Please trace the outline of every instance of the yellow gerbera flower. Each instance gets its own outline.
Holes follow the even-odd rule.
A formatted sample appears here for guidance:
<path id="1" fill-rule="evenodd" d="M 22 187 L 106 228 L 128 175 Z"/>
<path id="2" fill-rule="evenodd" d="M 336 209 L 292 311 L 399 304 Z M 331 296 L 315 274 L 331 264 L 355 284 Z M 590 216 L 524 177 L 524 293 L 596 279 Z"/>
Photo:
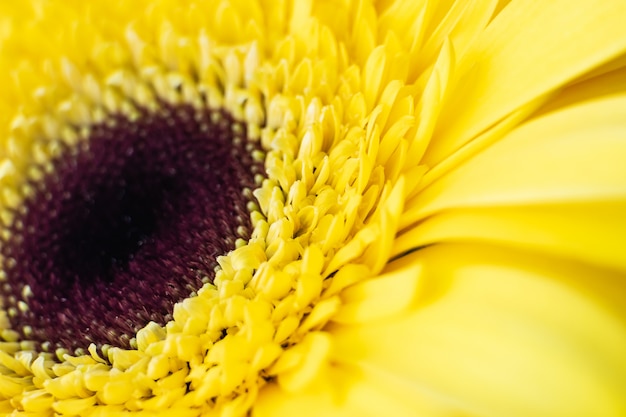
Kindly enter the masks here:
<path id="1" fill-rule="evenodd" d="M 160 415 L 183 416 L 412 416 L 557 417 L 626 415 L 626 123 L 626 1 L 503 0 L 261 1 L 89 0 L 0 2 L 0 244 L 0 413 L 7 415 L 69 416 Z"/>

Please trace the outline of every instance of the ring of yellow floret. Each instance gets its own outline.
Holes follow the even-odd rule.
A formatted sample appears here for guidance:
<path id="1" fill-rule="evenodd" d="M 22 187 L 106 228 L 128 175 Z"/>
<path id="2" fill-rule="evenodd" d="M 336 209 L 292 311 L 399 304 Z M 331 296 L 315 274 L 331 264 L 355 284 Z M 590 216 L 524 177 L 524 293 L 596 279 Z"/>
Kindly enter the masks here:
<path id="1" fill-rule="evenodd" d="M 387 259 L 405 192 L 398 166 L 406 150 L 401 140 L 381 145 L 383 133 L 392 132 L 387 141 L 398 139 L 412 126 L 406 110 L 372 105 L 377 94 L 397 96 L 402 86 L 393 82 L 383 91 L 370 91 L 369 77 L 377 77 L 348 64 L 344 46 L 325 30 L 306 47 L 293 37 L 284 38 L 269 59 L 255 41 L 239 47 L 211 47 L 202 68 L 193 71 L 156 64 L 104 74 L 84 72 L 64 60 L 59 65 L 64 87 L 42 86 L 38 92 L 44 105 L 24 109 L 14 118 L 1 167 L 2 205 L 0 213 L 5 224 L 11 223 L 11 211 L 30 193 L 25 180 L 40 178 L 43 174 L 30 168 L 43 165 L 59 152 L 59 139 L 75 147 L 89 135 L 89 125 L 107 120 L 107 114 L 119 112 L 138 118 L 137 105 L 157 111 L 157 100 L 226 109 L 236 118 L 247 123 L 250 140 L 259 140 L 263 145 L 267 179 L 259 178 L 259 187 L 253 192 L 258 203 L 249 203 L 254 229 L 249 242 L 239 241 L 235 250 L 219 258 L 215 280 L 174 307 L 173 320 L 163 327 L 152 322 L 137 333 L 132 351 L 104 346 L 100 355 L 94 344 L 81 355 L 37 353 L 2 321 L 0 401 L 5 408 L 75 414 L 98 403 L 105 410 L 161 410 L 167 407 L 191 410 L 192 415 L 207 407 L 239 414 L 250 408 L 260 388 L 270 380 L 293 392 L 303 387 L 314 377 L 330 353 L 331 345 L 322 328 L 341 306 L 340 290 L 379 271 Z M 372 60 L 384 59 L 386 50 L 383 46 L 370 55 Z M 307 47 L 303 59 L 296 60 L 290 50 Z M 333 60 L 317 55 L 316 50 L 332 51 Z"/>

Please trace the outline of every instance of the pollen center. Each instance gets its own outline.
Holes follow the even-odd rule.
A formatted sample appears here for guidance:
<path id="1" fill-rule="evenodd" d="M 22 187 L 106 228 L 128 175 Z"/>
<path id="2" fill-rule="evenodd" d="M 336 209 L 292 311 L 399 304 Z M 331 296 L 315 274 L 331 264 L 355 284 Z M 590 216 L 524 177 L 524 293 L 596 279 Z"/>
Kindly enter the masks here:
<path id="1" fill-rule="evenodd" d="M 32 191 L 15 215 L 0 249 L 5 280 L 0 293 L 13 329 L 45 350 L 63 348 L 74 351 L 91 343 L 129 348 L 132 336 L 151 320 L 162 325 L 170 320 L 174 304 L 213 280 L 217 257 L 235 248 L 236 238 L 248 239 L 252 230 L 248 211 L 255 175 L 263 173 L 263 163 L 252 157 L 258 146 L 247 139 L 245 126 L 222 111 L 180 106 L 163 105 L 155 112 L 143 110 L 135 121 L 119 114 L 111 116 L 103 123 L 92 126 L 87 139 L 64 151 L 52 161 L 53 170 L 40 180 L 29 184 Z"/>

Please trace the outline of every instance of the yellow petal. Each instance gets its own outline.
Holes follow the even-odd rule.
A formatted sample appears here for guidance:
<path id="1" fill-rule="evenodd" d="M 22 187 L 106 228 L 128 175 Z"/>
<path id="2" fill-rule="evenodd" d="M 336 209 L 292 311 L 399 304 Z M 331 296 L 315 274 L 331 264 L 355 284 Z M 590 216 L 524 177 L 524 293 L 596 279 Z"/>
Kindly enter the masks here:
<path id="1" fill-rule="evenodd" d="M 444 18 L 442 19 L 437 28 L 429 38 L 420 54 L 424 63 L 431 61 L 436 54 L 435 51 L 440 48 L 446 38 L 450 39 L 454 45 L 455 50 L 461 55 L 473 39 L 484 29 L 496 6 L 497 1 L 471 0 L 473 1 L 455 1 Z"/>
<path id="2" fill-rule="evenodd" d="M 522 126 L 430 185 L 415 198 L 407 202 L 407 209 L 401 221 L 401 227 L 407 227 L 416 221 L 441 210 L 459 207 L 485 207 L 499 205 L 518 205 L 542 203 L 624 200 L 626 194 L 626 95 L 586 103 L 553 113 Z"/>
<path id="3" fill-rule="evenodd" d="M 394 263 L 388 268 L 386 272 L 373 279 L 363 281 L 344 290 L 341 295 L 343 303 L 337 314 L 331 319 L 336 322 L 345 323 L 359 322 L 385 318 L 405 309 L 412 302 L 419 284 L 419 270 L 421 266 L 407 258 Z"/>
<path id="4" fill-rule="evenodd" d="M 420 415 L 426 416 L 451 415 L 455 408 L 440 398 L 435 398 L 421 387 L 389 374 L 372 368 L 336 367 L 329 370 L 325 378 L 319 380 L 317 386 L 304 392 L 292 393 L 280 389 L 279 385 L 271 384 L 263 388 L 253 410 L 253 416 L 289 417 L 294 416 L 310 417 L 325 416 L 348 417 L 359 416 L 381 417 L 379 416 L 409 417 Z"/>
<path id="5" fill-rule="evenodd" d="M 582 81 L 572 85 L 566 88 L 557 95 L 548 101 L 533 117 L 537 117 L 552 111 L 591 100 L 596 100 L 608 96 L 624 95 L 626 92 L 626 66 L 625 66 Z"/>
<path id="6" fill-rule="evenodd" d="M 447 396 L 449 404 L 455 404 L 460 415 L 562 417 L 599 415 L 616 417 L 626 415 L 626 403 L 622 390 L 626 384 L 626 315 L 622 276 L 572 263 L 540 258 L 534 254 L 515 253 L 492 246 L 442 244 L 413 253 L 414 262 L 422 262 L 424 283 L 413 306 L 405 316 L 392 320 L 331 327 L 330 332 L 334 335 L 335 363 L 384 370 L 432 392 Z"/>
<path id="7" fill-rule="evenodd" d="M 340 384 L 344 386 L 343 380 L 335 379 L 335 383 L 333 387 L 328 387 L 320 386 L 317 390 L 311 389 L 307 391 L 295 393 L 291 393 L 282 390 L 278 384 L 270 384 L 261 389 L 259 396 L 252 410 L 252 417 L 290 417 L 294 416 L 305 417 L 339 417 L 341 416 L 360 415 L 359 410 L 354 404 L 347 405 L 339 401 L 339 396 Z"/>
<path id="8" fill-rule="evenodd" d="M 394 242 L 393 256 L 396 256 L 416 248 L 440 242 L 492 242 L 549 253 L 626 271 L 626 258 L 623 253 L 626 243 L 626 199 L 616 202 L 602 202 L 586 204 L 521 206 L 517 207 L 496 207 L 448 210 L 428 218 L 415 227 L 400 235 Z"/>
<path id="9" fill-rule="evenodd" d="M 451 98 L 442 111 L 440 123 L 431 147 L 425 157 L 427 165 L 434 165 L 485 129 L 525 103 L 558 87 L 618 55 L 626 49 L 626 25 L 622 24 L 626 12 L 626 2 L 619 0 L 598 2 L 591 0 L 578 1 L 575 7 L 567 0 L 540 2 L 532 0 L 519 0 L 511 3 L 497 16 L 469 49 L 459 65 L 459 76 L 457 87 L 448 92 Z"/>

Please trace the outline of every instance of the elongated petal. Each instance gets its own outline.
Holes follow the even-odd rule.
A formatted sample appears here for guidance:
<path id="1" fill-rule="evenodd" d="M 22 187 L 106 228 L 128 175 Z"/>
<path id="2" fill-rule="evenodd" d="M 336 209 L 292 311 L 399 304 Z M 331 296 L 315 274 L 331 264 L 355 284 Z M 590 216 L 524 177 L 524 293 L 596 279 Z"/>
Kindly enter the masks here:
<path id="1" fill-rule="evenodd" d="M 564 89 L 546 103 L 533 117 L 538 117 L 547 113 L 587 101 L 600 99 L 609 96 L 623 96 L 626 92 L 626 65 L 594 77 L 589 78 Z"/>
<path id="2" fill-rule="evenodd" d="M 590 204 L 543 205 L 511 207 L 495 207 L 448 210 L 428 218 L 417 226 L 400 235 L 395 242 L 393 254 L 398 255 L 412 249 L 440 242 L 491 242 L 513 247 L 524 248 L 566 257 L 607 267 L 617 268 L 626 272 L 626 258 L 623 253 L 626 242 L 626 199 L 621 201 Z"/>
<path id="3" fill-rule="evenodd" d="M 434 165 L 482 131 L 523 104 L 555 89 L 626 50 L 626 25 L 622 25 L 626 10 L 626 2 L 619 0 L 605 1 L 600 3 L 591 0 L 579 1 L 574 8 L 570 2 L 565 0 L 545 2 L 523 0 L 510 3 L 492 22 L 459 64 L 459 80 L 456 87 L 449 92 L 451 98 L 442 112 L 440 123 L 431 147 L 425 158 L 428 165 Z"/>
<path id="4" fill-rule="evenodd" d="M 520 127 L 501 140 L 429 186 L 408 204 L 402 223 L 404 227 L 437 211 L 457 207 L 484 207 L 496 205 L 516 205 L 544 203 L 620 200 L 626 199 L 626 127 L 623 122 L 626 118 L 626 96 L 619 96 L 586 103 L 552 113 Z"/>

